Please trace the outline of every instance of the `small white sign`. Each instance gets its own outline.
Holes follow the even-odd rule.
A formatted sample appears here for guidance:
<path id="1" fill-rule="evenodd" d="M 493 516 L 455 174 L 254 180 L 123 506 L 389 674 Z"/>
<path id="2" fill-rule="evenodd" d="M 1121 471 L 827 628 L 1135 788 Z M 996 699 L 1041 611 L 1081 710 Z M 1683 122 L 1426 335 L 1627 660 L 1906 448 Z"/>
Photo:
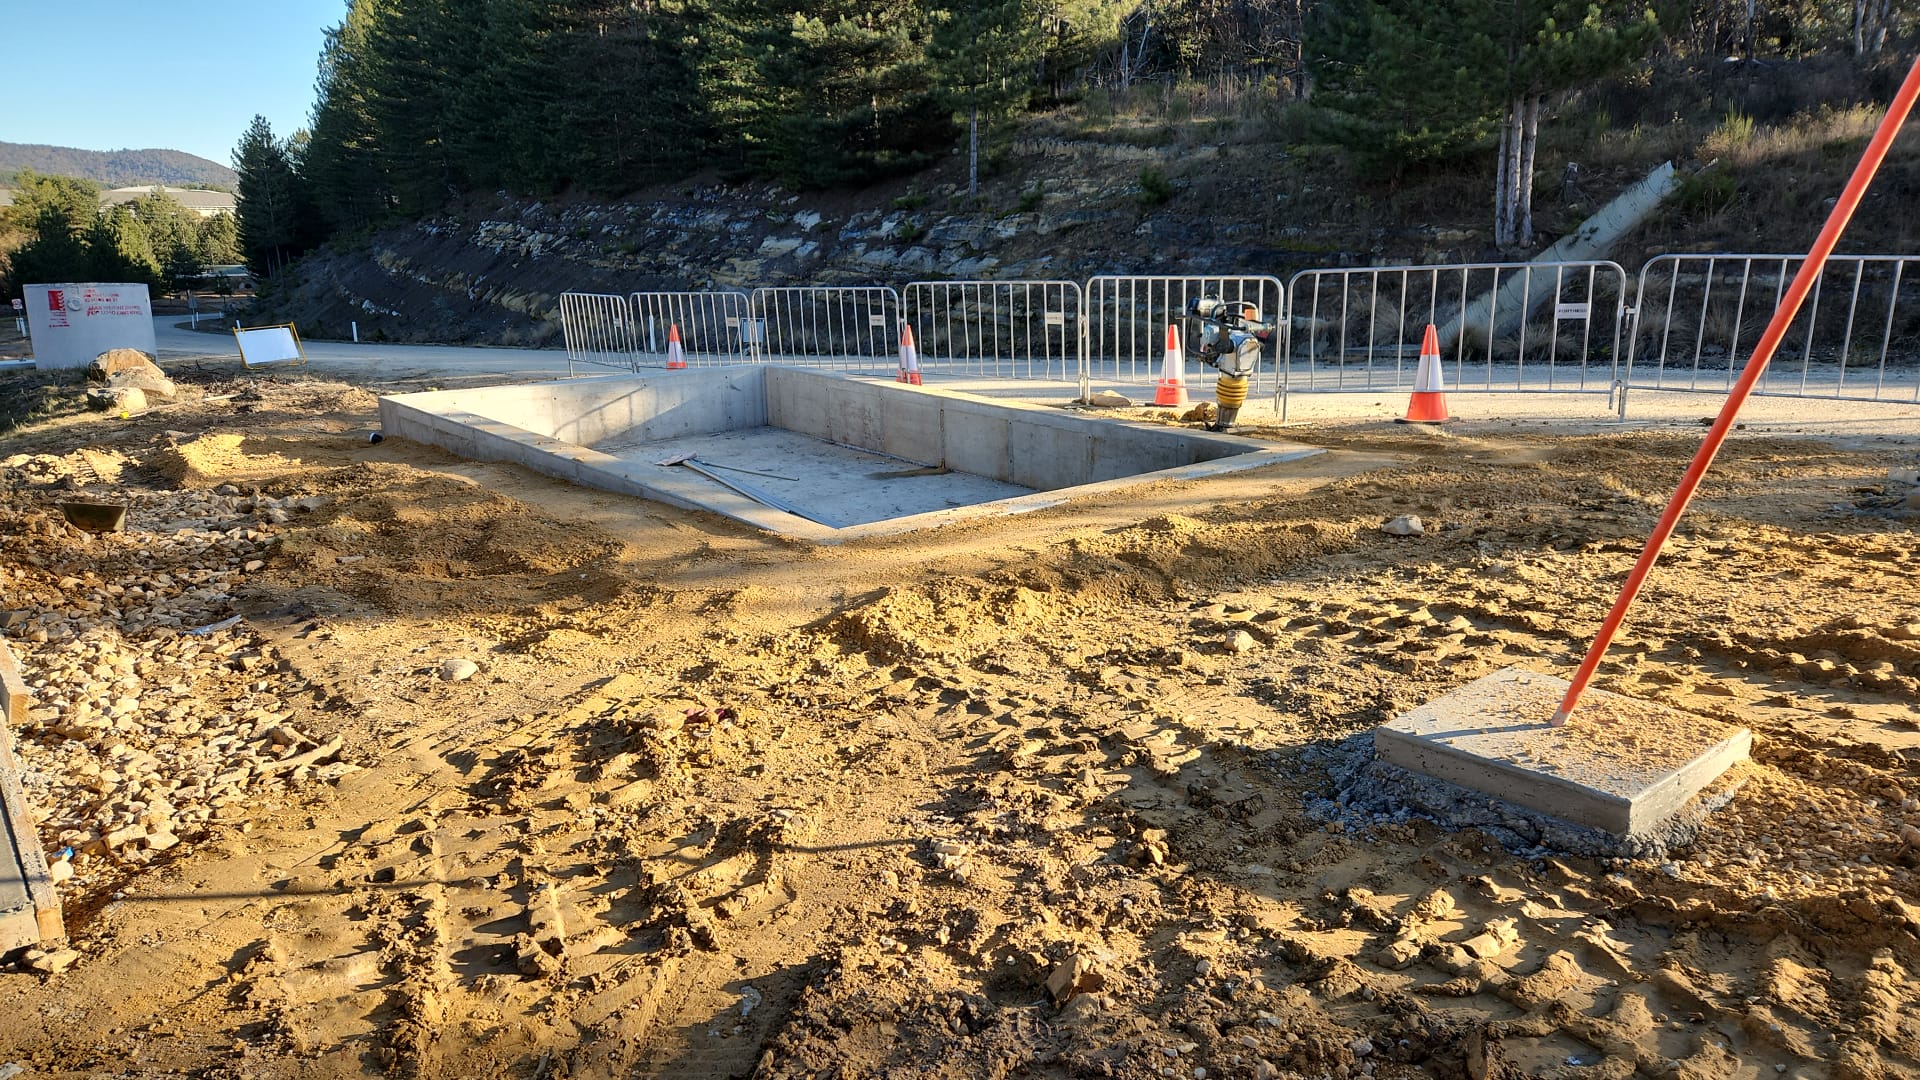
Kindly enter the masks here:
<path id="1" fill-rule="evenodd" d="M 1556 321 L 1585 320 L 1589 318 L 1590 310 L 1590 303 L 1557 303 L 1555 311 Z"/>
<path id="2" fill-rule="evenodd" d="M 1044 324 L 1050 326 L 1059 326 L 1064 327 L 1065 321 L 1065 312 L 1060 312 L 1049 311 L 1044 313 Z"/>
<path id="3" fill-rule="evenodd" d="M 885 314 L 875 314 L 869 313 L 869 323 L 870 327 L 884 328 L 887 320 Z"/>
<path id="4" fill-rule="evenodd" d="M 289 324 L 254 328 L 236 328 L 234 332 L 243 363 L 247 367 L 279 363 L 304 363 L 306 359 L 294 327 Z"/>

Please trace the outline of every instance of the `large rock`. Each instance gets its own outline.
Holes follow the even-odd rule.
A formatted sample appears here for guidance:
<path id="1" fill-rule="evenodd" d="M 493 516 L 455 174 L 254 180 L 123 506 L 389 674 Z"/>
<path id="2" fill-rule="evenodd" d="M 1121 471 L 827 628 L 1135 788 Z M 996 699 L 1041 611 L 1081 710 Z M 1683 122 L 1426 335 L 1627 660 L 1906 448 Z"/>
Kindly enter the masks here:
<path id="1" fill-rule="evenodd" d="M 87 366 L 85 378 L 92 382 L 109 382 L 117 375 L 131 371 L 146 371 L 159 378 L 165 378 L 152 355 L 140 350 L 128 348 L 114 348 L 101 353 Z"/>
<path id="2" fill-rule="evenodd" d="M 142 411 L 150 406 L 146 393 L 138 387 L 111 385 L 89 388 L 86 395 L 87 404 L 92 410 L 117 414 Z"/>
<path id="3" fill-rule="evenodd" d="M 136 349 L 120 348 L 100 353 L 87 368 L 86 377 L 91 382 L 104 382 L 109 391 L 135 391 L 141 396 L 138 404 L 119 403 L 121 408 L 128 411 L 146 407 L 152 401 L 171 401 L 177 397 L 176 386 L 157 365 L 151 355 Z"/>

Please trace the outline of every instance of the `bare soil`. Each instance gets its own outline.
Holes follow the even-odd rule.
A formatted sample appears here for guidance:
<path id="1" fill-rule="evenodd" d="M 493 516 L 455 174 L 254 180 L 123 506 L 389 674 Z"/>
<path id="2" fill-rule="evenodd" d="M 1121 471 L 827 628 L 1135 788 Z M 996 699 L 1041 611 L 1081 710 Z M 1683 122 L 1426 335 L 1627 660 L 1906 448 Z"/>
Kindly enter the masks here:
<path id="1" fill-rule="evenodd" d="M 1915 531 L 1881 483 L 1915 448 L 1752 437 L 1729 445 L 1601 674 L 1603 687 L 1754 729 L 1755 756 L 1699 843 L 1662 864 L 1512 852 L 1481 832 L 1314 812 L 1328 785 L 1318 755 L 1404 709 L 1509 664 L 1565 676 L 1579 658 L 1696 440 L 1660 432 L 1565 436 L 1482 423 L 1431 434 L 1392 425 L 1332 424 L 1265 432 L 1334 451 L 1292 466 L 827 550 L 391 440 L 370 446 L 374 396 L 339 383 L 198 373 L 209 400 L 120 421 L 44 407 L 0 446 L 0 497 L 13 533 L 5 603 L 34 617 L 5 633 L 30 676 L 65 663 L 61 633 L 165 667 L 181 634 L 79 574 L 108 549 L 133 573 L 179 499 L 238 515 L 268 554 L 224 574 L 195 617 L 244 616 L 230 643 L 260 666 L 193 684 L 196 709 L 263 710 L 362 767 L 268 785 L 137 859 L 83 840 L 63 896 L 79 961 L 63 973 L 0 972 L 0 1056 L 38 1077 L 860 1077 L 1874 1077 L 1920 1077 L 1920 609 Z M 77 491 L 135 501 L 132 535 L 84 541 L 52 507 Z M 49 715 L 20 731 L 27 768 L 64 769 L 93 753 Z M 1411 512 L 1427 534 L 1389 537 L 1379 523 Z M 473 660 L 478 674 L 449 682 L 449 659 Z M 85 809 L 42 805 L 49 824 Z M 29 790 L 80 791 L 44 775 Z"/>

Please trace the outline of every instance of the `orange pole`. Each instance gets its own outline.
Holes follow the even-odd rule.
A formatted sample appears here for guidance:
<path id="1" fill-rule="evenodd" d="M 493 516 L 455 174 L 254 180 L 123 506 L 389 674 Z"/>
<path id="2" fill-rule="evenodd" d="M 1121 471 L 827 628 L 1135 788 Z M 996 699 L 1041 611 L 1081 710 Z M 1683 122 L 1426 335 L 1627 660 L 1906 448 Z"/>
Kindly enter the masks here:
<path id="1" fill-rule="evenodd" d="M 1552 727 L 1566 724 L 1596 671 L 1605 652 L 1734 423 L 1735 416 L 1747 400 L 1826 263 L 1920 93 L 1920 57 L 1914 63 L 1810 251 L 1795 276 L 1760 341 L 1662 515 L 1551 720 Z"/>

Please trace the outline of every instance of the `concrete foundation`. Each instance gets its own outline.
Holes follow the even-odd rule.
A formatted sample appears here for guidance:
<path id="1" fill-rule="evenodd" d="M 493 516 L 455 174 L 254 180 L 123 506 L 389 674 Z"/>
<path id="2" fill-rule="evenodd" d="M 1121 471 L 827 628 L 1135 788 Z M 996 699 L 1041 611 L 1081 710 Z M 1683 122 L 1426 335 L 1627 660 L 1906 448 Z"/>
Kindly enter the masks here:
<path id="1" fill-rule="evenodd" d="M 715 513 L 785 535 L 826 543 L 918 529 L 976 517 L 1032 510 L 1146 481 L 1194 478 L 1275 464 L 1321 452 L 1313 447 L 1257 441 L 1192 429 L 1136 424 L 1031 405 L 1003 403 L 937 389 L 778 366 L 744 366 L 391 396 L 380 402 L 384 434 L 436 445 L 467 458 L 516 462 L 567 481 Z M 805 517 L 774 508 L 683 467 L 661 467 L 656 462 L 692 451 L 705 463 L 756 469 L 790 479 L 715 471 L 803 510 Z"/>
<path id="2" fill-rule="evenodd" d="M 1568 725 L 1555 729 L 1547 724 L 1568 685 L 1563 679 L 1509 667 L 1418 707 L 1374 731 L 1373 742 L 1380 760 L 1539 812 L 1619 836 L 1648 835 L 1750 752 L 1751 732 L 1664 706 L 1602 691 L 1589 691 Z"/>
<path id="3" fill-rule="evenodd" d="M 12 727 L 24 719 L 30 698 L 12 653 L 5 643 L 0 641 L 0 953 L 35 944 L 56 941 L 64 936 L 61 912 L 44 855 L 27 811 L 17 763 L 12 752 Z"/>

